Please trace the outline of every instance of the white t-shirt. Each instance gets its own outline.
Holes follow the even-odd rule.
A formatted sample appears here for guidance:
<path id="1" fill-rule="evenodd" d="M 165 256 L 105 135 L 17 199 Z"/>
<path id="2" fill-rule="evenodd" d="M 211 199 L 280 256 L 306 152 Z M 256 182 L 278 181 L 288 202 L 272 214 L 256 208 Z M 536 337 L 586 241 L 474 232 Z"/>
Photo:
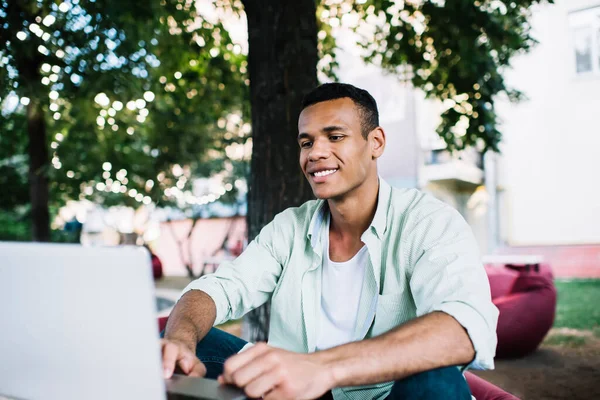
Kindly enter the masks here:
<path id="1" fill-rule="evenodd" d="M 367 247 L 363 246 L 353 258 L 344 262 L 332 262 L 329 257 L 329 242 L 327 229 L 327 238 L 324 242 L 324 253 L 322 269 L 322 279 L 320 327 L 316 345 L 316 350 L 322 350 L 351 342 L 355 328 L 359 303 L 368 257 Z"/>

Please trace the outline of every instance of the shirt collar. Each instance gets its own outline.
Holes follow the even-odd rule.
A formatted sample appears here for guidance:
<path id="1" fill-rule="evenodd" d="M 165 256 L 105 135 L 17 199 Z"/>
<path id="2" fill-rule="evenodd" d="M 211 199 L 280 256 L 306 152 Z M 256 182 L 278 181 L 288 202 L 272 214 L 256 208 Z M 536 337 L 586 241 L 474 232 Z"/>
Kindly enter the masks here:
<path id="1" fill-rule="evenodd" d="M 387 228 L 387 216 L 390 204 L 391 198 L 391 188 L 389 184 L 384 180 L 380 176 L 379 181 L 379 188 L 377 208 L 373 219 L 370 226 L 370 229 L 373 229 L 379 238 L 380 239 L 382 238 Z"/>
<path id="2" fill-rule="evenodd" d="M 373 230 L 380 240 L 387 229 L 387 214 L 389 207 L 391 196 L 391 188 L 389 184 L 380 177 L 379 180 L 379 187 L 377 207 L 374 217 L 369 228 L 371 230 Z M 311 243 L 312 248 L 317 248 L 320 236 L 319 233 L 325 222 L 329 211 L 327 201 L 323 200 L 318 200 L 317 206 L 313 215 L 308 229 L 307 236 Z"/>

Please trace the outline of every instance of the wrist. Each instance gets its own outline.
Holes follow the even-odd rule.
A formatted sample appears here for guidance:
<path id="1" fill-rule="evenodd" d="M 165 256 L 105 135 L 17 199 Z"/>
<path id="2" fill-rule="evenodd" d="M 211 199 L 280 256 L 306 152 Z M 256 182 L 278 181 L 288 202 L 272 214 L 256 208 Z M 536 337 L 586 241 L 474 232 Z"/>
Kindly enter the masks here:
<path id="1" fill-rule="evenodd" d="M 169 334 L 165 333 L 164 338 L 165 340 L 179 344 L 184 346 L 189 349 L 193 352 L 195 353 L 195 351 L 197 343 L 193 338 L 185 337 L 175 334 Z"/>
<path id="2" fill-rule="evenodd" d="M 321 368 L 323 372 L 322 377 L 324 382 L 328 389 L 332 389 L 339 386 L 339 372 L 337 369 L 337 364 L 333 356 L 328 349 L 323 351 L 319 351 L 309 354 L 314 360 Z"/>

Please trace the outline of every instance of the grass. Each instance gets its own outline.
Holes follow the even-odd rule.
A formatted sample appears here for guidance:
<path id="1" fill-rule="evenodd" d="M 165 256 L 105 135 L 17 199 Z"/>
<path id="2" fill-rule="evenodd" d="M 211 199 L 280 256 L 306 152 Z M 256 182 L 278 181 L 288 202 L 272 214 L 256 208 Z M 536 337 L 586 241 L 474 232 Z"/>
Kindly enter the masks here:
<path id="1" fill-rule="evenodd" d="M 554 346 L 552 345 L 560 346 L 576 348 L 585 345 L 586 341 L 586 338 L 582 336 L 569 335 L 559 334 L 554 334 L 546 337 L 543 344 Z"/>
<path id="2" fill-rule="evenodd" d="M 558 330 L 548 335 L 544 341 L 545 345 L 554 345 L 575 348 L 585 345 L 589 334 L 580 331 L 592 332 L 593 335 L 600 338 L 600 293 L 600 280 L 589 280 L 555 281 L 558 294 L 557 307 L 555 321 L 553 327 Z M 570 328 L 577 331 L 569 332 Z"/>
<path id="3" fill-rule="evenodd" d="M 558 293 L 558 300 L 556 316 L 554 324 L 554 328 L 567 328 L 593 331 L 596 336 L 600 338 L 600 279 L 593 280 L 559 281 L 555 282 Z"/>

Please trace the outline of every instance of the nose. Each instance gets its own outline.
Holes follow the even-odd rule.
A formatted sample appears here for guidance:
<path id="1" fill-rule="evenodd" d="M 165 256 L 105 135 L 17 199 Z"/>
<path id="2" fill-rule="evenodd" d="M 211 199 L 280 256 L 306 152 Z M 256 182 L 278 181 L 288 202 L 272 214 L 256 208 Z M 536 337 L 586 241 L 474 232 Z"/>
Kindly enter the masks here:
<path id="1" fill-rule="evenodd" d="M 330 150 L 327 141 L 317 139 L 313 143 L 308 155 L 308 159 L 312 162 L 328 158 L 330 154 Z"/>

